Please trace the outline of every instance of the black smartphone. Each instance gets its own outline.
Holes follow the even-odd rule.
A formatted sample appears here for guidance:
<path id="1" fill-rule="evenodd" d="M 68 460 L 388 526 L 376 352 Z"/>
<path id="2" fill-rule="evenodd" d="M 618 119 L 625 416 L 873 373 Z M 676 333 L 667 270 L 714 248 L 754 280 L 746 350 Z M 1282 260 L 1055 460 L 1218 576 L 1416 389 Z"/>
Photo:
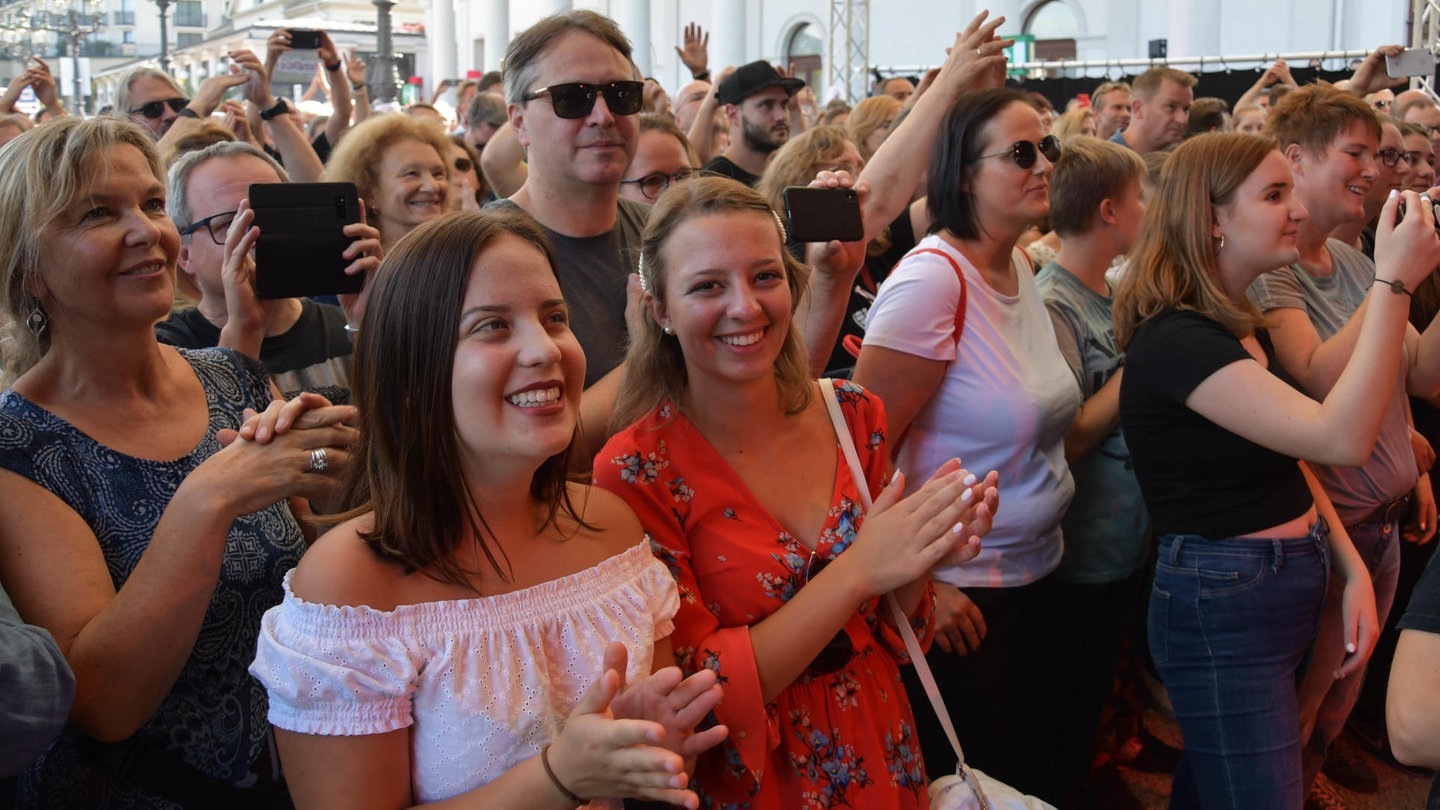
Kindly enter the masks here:
<path id="1" fill-rule="evenodd" d="M 344 226 L 360 221 L 358 192 L 354 183 L 266 183 L 249 186 L 249 199 L 260 234 L 256 247 L 255 287 L 258 298 L 271 299 L 360 292 L 364 283 L 363 275 L 346 275 L 344 269 L 352 262 L 341 255 L 354 239 L 343 232 Z"/>
<path id="2" fill-rule="evenodd" d="M 313 29 L 290 29 L 291 38 L 289 46 L 293 49 L 318 49 L 321 44 L 321 31 Z"/>
<path id="3" fill-rule="evenodd" d="M 789 226 L 789 239 L 799 243 L 836 241 L 849 242 L 861 240 L 865 234 L 857 192 L 848 188 L 816 188 L 792 186 L 784 189 L 783 194 Z"/>

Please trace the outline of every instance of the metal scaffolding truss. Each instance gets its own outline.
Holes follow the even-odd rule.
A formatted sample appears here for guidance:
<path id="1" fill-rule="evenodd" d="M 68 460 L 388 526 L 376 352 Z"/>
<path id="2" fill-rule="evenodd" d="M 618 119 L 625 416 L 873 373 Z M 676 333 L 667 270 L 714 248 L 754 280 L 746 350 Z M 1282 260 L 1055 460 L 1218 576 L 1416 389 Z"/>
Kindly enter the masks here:
<path id="1" fill-rule="evenodd" d="M 1440 56 L 1440 4 L 1435 0 L 1412 0 L 1411 15 L 1411 48 L 1422 48 L 1434 55 Z M 1440 99 L 1434 84 L 1434 76 L 1418 77 L 1419 87 L 1423 89 L 1433 98 Z"/>
<path id="2" fill-rule="evenodd" d="M 827 87 L 843 89 L 840 96 L 853 105 L 868 94 L 868 45 L 869 0 L 831 0 L 829 19 L 828 66 Z"/>

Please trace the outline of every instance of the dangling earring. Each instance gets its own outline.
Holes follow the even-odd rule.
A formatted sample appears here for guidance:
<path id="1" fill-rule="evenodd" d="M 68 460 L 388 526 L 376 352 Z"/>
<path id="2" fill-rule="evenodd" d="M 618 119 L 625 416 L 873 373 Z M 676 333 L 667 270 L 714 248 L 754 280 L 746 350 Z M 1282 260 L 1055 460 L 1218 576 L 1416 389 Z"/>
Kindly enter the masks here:
<path id="1" fill-rule="evenodd" d="M 48 317 L 43 310 L 37 300 L 25 319 L 24 323 L 34 337 L 38 338 L 42 336 L 48 327 Z"/>
<path id="2" fill-rule="evenodd" d="M 1225 245 L 1225 239 L 1223 233 L 1217 238 L 1219 239 L 1217 247 L 1215 252 L 1218 254 L 1222 250 Z"/>

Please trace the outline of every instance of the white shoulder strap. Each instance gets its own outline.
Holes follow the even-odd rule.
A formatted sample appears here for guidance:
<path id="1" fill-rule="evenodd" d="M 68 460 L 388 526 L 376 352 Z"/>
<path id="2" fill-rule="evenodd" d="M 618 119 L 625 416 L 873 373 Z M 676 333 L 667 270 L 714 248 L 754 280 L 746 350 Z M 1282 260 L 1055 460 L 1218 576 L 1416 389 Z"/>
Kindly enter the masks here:
<path id="1" fill-rule="evenodd" d="M 939 689 L 908 619 L 893 593 L 888 593 L 884 598 L 895 626 L 904 640 L 909 656 L 933 709 L 951 744 L 960 765 L 965 765 L 965 757 Z M 845 456 L 862 504 L 868 513 L 872 507 L 872 498 L 848 425 L 842 414 L 832 380 L 822 378 L 819 383 L 837 437 Z"/>

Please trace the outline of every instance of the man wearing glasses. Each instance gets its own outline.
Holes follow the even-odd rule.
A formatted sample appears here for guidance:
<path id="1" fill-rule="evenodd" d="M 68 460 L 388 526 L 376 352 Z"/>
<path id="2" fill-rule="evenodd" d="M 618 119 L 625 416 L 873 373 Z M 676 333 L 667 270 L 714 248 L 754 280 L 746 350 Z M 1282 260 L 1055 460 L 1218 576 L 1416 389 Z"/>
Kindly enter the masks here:
<path id="1" fill-rule="evenodd" d="M 260 300 L 254 295 L 253 266 L 238 232 L 234 237 L 235 255 L 227 255 L 225 244 L 240 204 L 246 200 L 250 184 L 288 182 L 287 172 L 271 157 L 247 142 L 223 142 L 180 157 L 169 171 L 168 211 L 182 235 L 179 268 L 202 294 L 195 309 L 178 312 L 155 327 L 161 342 L 185 348 L 228 347 L 261 360 L 286 399 L 304 390 L 319 393 L 337 404 L 350 402 L 348 367 L 352 348 L 345 311 L 336 306 L 298 298 Z M 379 232 L 371 225 L 351 224 L 345 232 L 356 239 L 344 251 L 361 272 L 379 265 Z M 355 308 L 360 296 L 342 296 L 342 303 Z"/>
<path id="2" fill-rule="evenodd" d="M 152 68 L 136 68 L 125 76 L 116 97 L 115 114 L 126 117 L 148 131 L 158 141 L 165 137 L 181 117 L 197 121 L 207 118 L 221 102 L 226 91 L 244 84 L 250 77 L 246 71 L 221 74 L 207 78 L 201 85 L 194 99 L 187 98 L 176 82 L 165 72 Z M 250 54 L 258 67 L 259 61 Z"/>
<path id="3" fill-rule="evenodd" d="M 588 389 L 622 363 L 625 351 L 627 287 L 649 207 L 620 197 L 621 182 L 637 148 L 637 117 L 643 101 L 643 82 L 637 80 L 629 42 L 612 20 L 590 11 L 573 11 L 544 18 L 512 40 L 505 56 L 505 89 L 510 122 L 529 159 L 528 176 L 513 197 L 495 204 L 519 206 L 543 226 L 558 254 L 557 271 L 570 309 L 571 327 L 587 356 L 586 385 Z M 594 396 L 599 418 L 608 420 L 608 402 L 618 384 L 617 374 L 607 384 L 608 397 Z"/>

